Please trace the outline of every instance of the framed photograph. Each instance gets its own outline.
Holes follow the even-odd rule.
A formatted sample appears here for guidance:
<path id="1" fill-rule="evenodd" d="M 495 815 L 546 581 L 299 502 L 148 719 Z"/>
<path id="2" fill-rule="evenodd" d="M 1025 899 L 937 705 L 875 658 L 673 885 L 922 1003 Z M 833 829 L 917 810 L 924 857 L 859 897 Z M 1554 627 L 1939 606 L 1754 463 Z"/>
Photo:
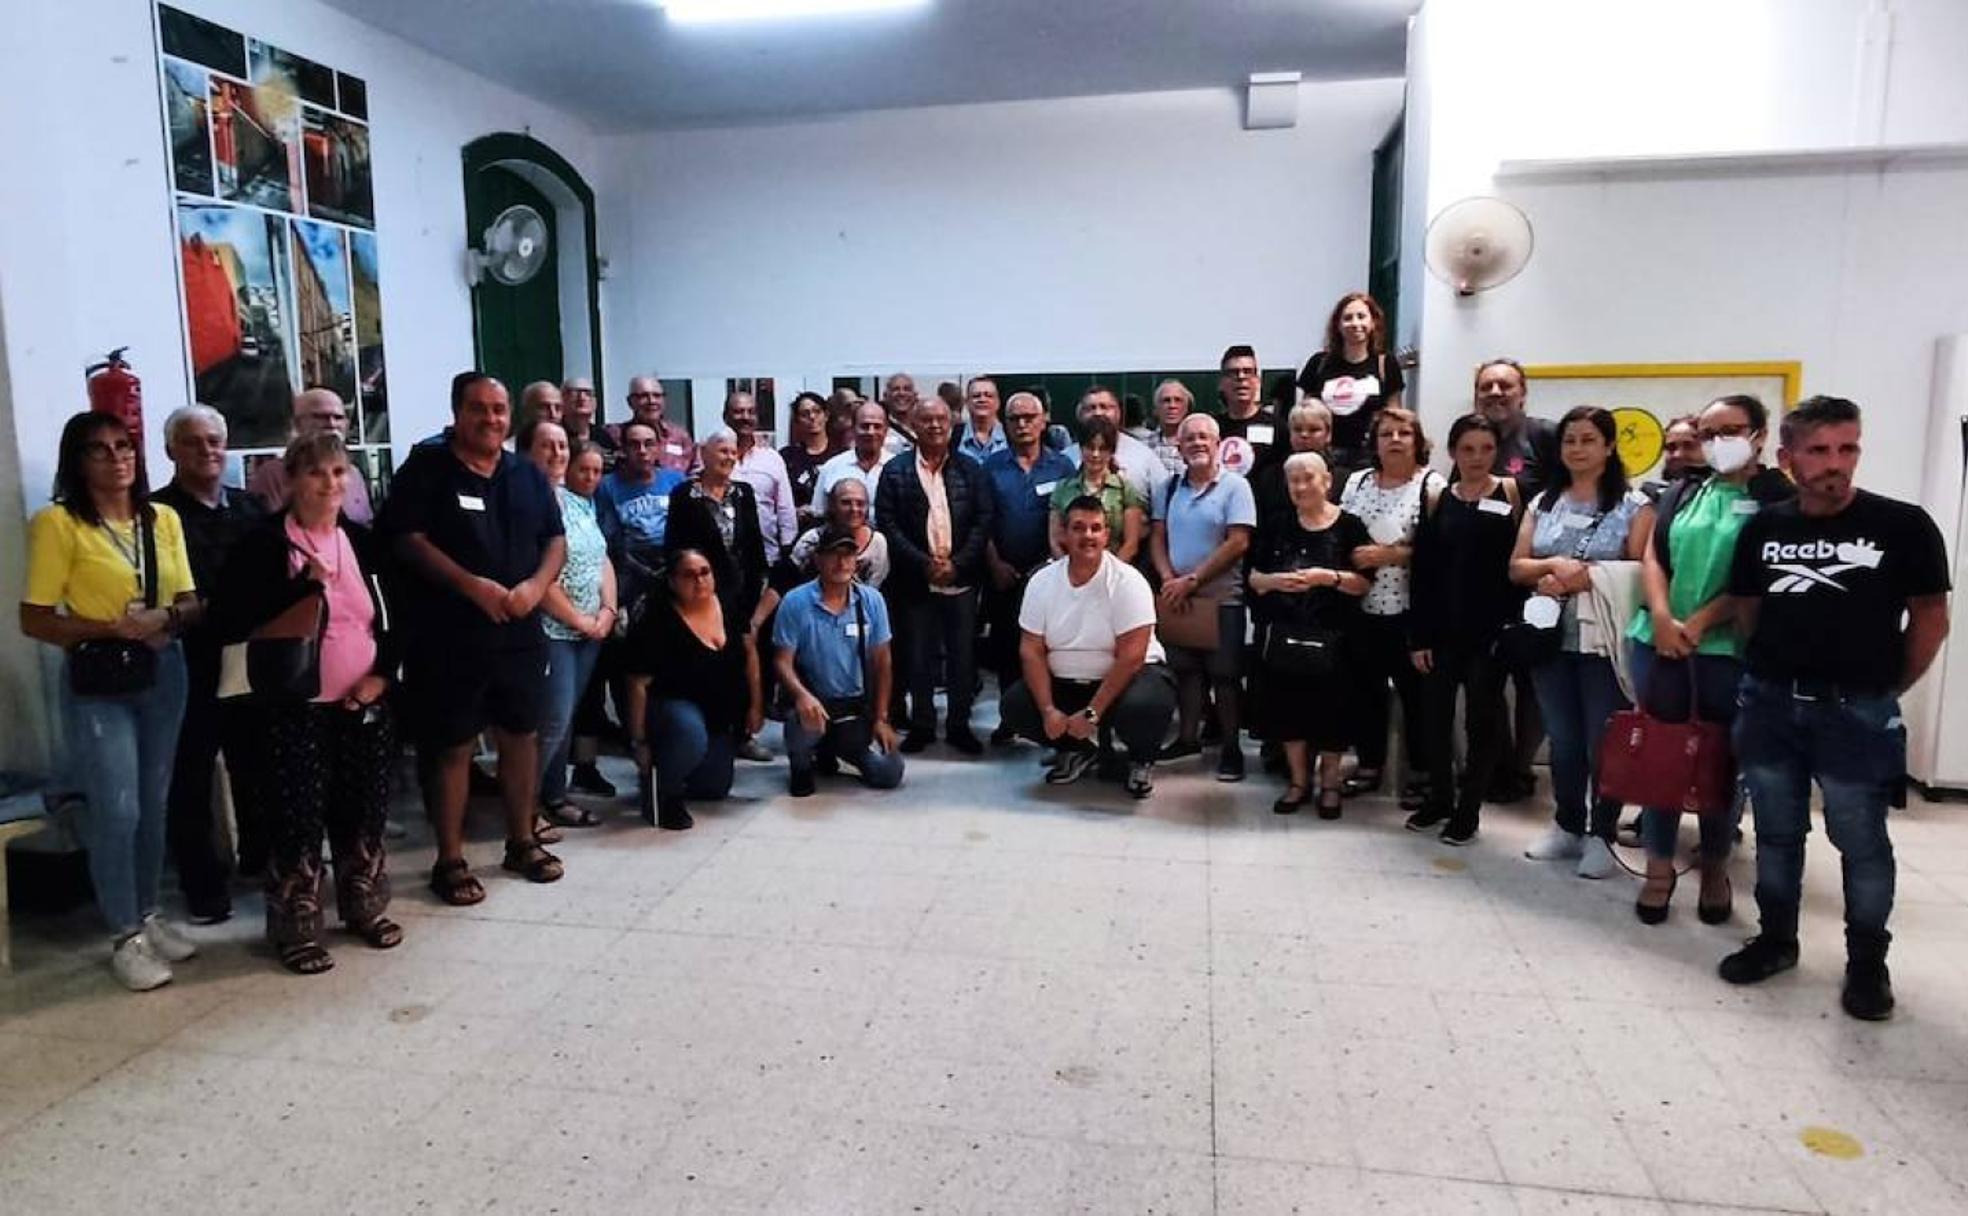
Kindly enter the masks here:
<path id="1" fill-rule="evenodd" d="M 1793 406 L 1801 393 L 1802 363 L 1793 361 L 1695 363 L 1530 365 L 1524 368 L 1529 384 L 1529 409 L 1539 417 L 1556 418 L 1577 405 L 1593 405 L 1612 410 L 1618 426 L 1619 450 L 1629 476 L 1637 480 L 1655 470 L 1662 460 L 1665 429 L 1675 418 L 1696 412 L 1713 399 L 1728 394 L 1754 395 L 1775 413 Z"/>

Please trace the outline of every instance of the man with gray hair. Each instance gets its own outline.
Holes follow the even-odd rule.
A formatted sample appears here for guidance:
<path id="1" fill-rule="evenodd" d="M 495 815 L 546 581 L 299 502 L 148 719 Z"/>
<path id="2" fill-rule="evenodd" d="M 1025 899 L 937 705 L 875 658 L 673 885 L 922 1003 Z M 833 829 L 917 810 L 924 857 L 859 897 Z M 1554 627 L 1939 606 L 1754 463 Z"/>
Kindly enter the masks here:
<path id="1" fill-rule="evenodd" d="M 560 389 L 563 405 L 561 423 L 567 434 L 570 453 L 578 453 L 586 442 L 593 442 L 602 449 L 605 470 L 611 470 L 619 453 L 615 440 L 606 428 L 598 424 L 598 400 L 592 379 L 585 377 L 570 377 L 562 382 Z"/>
<path id="2" fill-rule="evenodd" d="M 215 629 L 202 621 L 183 635 L 187 677 L 187 697 L 167 804 L 166 831 L 168 844 L 193 924 L 212 924 L 228 919 L 232 910 L 226 868 L 214 845 L 214 764 L 221 747 L 225 751 L 239 830 L 238 853 L 241 871 L 258 870 L 266 855 L 258 803 L 250 777 L 255 750 L 250 743 L 251 712 L 244 701 L 220 702 L 218 688 L 223 644 Z M 175 469 L 171 482 L 151 496 L 176 510 L 182 523 L 194 581 L 201 592 L 214 586 L 233 547 L 266 517 L 266 510 L 250 494 L 222 482 L 227 458 L 227 425 L 222 415 L 203 404 L 173 410 L 164 423 L 166 449 Z"/>
<path id="3" fill-rule="evenodd" d="M 546 421 L 558 424 L 563 421 L 564 407 L 561 390 L 552 381 L 539 380 L 529 383 L 522 389 L 520 414 L 514 429 L 515 435 L 531 421 Z"/>
<path id="4" fill-rule="evenodd" d="M 1180 454 L 1178 432 L 1182 422 L 1194 408 L 1193 392 L 1179 379 L 1169 378 L 1157 385 L 1154 395 L 1154 414 L 1155 434 L 1149 445 L 1168 475 L 1172 477 L 1183 473 L 1186 467 Z"/>
<path id="5" fill-rule="evenodd" d="M 292 412 L 292 428 L 294 436 L 325 430 L 332 431 L 351 443 L 349 432 L 350 420 L 346 405 L 333 390 L 323 387 L 312 387 L 295 396 Z M 283 460 L 272 458 L 261 461 L 248 482 L 248 491 L 270 511 L 285 509 L 289 495 L 289 488 Z M 352 472 L 359 473 L 347 479 L 343 512 L 351 521 L 368 526 L 375 520 L 367 481 L 352 461 Z"/>
<path id="6" fill-rule="evenodd" d="M 687 476 L 695 465 L 697 457 L 696 446 L 687 429 L 666 419 L 666 389 L 661 380 L 651 375 L 637 376 L 630 381 L 627 397 L 632 421 L 647 424 L 657 435 L 656 466 Z"/>

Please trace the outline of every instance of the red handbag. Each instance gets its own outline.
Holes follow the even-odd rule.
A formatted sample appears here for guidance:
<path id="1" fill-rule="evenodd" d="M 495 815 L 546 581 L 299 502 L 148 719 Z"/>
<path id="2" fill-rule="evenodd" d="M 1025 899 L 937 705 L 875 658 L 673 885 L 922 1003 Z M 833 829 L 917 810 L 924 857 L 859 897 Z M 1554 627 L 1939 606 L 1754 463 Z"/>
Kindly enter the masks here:
<path id="1" fill-rule="evenodd" d="M 1596 782 L 1596 795 L 1625 804 L 1699 814 L 1725 813 L 1734 805 L 1736 771 L 1728 726 L 1700 719 L 1692 662 L 1684 663 L 1690 687 L 1688 722 L 1670 722 L 1654 717 L 1641 708 L 1617 711 L 1609 720 L 1601 739 Z M 1641 704 L 1646 704 L 1646 690 L 1642 688 Z"/>

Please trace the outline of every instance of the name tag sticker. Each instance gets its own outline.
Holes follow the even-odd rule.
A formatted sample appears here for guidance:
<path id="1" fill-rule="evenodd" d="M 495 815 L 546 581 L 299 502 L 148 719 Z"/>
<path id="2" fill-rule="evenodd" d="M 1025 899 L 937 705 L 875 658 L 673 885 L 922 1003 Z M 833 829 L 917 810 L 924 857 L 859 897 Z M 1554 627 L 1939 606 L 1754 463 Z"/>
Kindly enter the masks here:
<path id="1" fill-rule="evenodd" d="M 475 512 L 484 512 L 486 508 L 483 498 L 477 496 L 460 493 L 457 497 L 458 504 L 462 509 Z"/>
<path id="2" fill-rule="evenodd" d="M 684 449 L 681 445 L 674 443 L 665 444 L 665 449 L 666 453 L 673 456 L 682 454 Z"/>
<path id="3" fill-rule="evenodd" d="M 1504 500 L 1486 498 L 1479 501 L 1477 505 L 1479 511 L 1486 513 L 1508 517 L 1511 513 L 1510 504 Z"/>
<path id="4" fill-rule="evenodd" d="M 1247 428 L 1246 435 L 1247 441 L 1254 445 L 1268 445 L 1274 441 L 1274 427 L 1267 424 L 1253 424 Z"/>
<path id="5" fill-rule="evenodd" d="M 1739 515 L 1753 515 L 1758 513 L 1760 509 L 1760 503 L 1752 499 L 1742 499 L 1733 505 L 1733 513 Z"/>
<path id="6" fill-rule="evenodd" d="M 1056 489 L 1058 483 L 1056 480 L 1035 486 L 1034 491 L 1038 497 L 1049 497 Z"/>
<path id="7" fill-rule="evenodd" d="M 849 621 L 843 624 L 843 631 L 845 635 L 850 638 L 858 638 L 861 633 L 861 626 L 856 622 Z"/>

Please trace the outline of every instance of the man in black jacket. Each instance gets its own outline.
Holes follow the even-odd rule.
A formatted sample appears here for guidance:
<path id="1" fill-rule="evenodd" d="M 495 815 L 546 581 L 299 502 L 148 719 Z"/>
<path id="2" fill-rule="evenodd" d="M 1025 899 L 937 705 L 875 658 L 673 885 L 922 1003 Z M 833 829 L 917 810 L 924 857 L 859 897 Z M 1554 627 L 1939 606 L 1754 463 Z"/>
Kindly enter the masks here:
<path id="1" fill-rule="evenodd" d="M 923 751 L 935 737 L 934 688 L 946 662 L 947 699 L 946 740 L 965 755 L 980 755 L 983 746 L 970 729 L 969 720 L 975 688 L 978 588 L 982 582 L 984 550 L 992 525 L 993 500 L 979 466 L 951 450 L 952 420 L 948 404 L 934 397 L 917 404 L 912 418 L 917 436 L 914 450 L 888 462 L 879 482 L 875 518 L 888 543 L 892 569 L 883 590 L 904 622 L 905 674 L 911 693 L 911 721 L 900 750 L 912 754 Z"/>

